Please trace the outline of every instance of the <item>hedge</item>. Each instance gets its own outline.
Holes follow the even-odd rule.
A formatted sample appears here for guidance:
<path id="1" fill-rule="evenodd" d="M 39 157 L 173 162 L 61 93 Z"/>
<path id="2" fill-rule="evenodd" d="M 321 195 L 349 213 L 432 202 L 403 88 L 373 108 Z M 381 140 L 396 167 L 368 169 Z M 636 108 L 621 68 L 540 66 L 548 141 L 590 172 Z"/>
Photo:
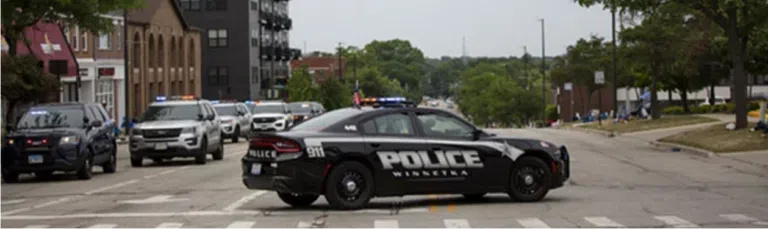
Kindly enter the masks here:
<path id="1" fill-rule="evenodd" d="M 711 113 L 727 113 L 732 114 L 735 110 L 735 103 L 728 103 L 726 104 L 707 105 L 697 106 L 689 106 L 690 113 L 696 114 Z M 683 107 L 681 106 L 669 106 L 662 110 L 663 114 L 684 114 Z M 759 110 L 759 103 L 755 102 L 750 102 L 747 107 L 749 111 Z"/>

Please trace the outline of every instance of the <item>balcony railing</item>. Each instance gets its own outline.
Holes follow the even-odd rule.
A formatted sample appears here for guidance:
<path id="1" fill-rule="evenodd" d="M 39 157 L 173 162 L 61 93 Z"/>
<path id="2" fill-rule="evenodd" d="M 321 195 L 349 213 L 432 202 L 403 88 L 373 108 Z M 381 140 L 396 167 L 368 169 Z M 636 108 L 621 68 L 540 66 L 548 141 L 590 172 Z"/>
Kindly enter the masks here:
<path id="1" fill-rule="evenodd" d="M 276 24 L 275 19 L 276 18 L 275 14 L 268 12 L 262 10 L 262 11 L 259 12 L 260 22 L 260 23 L 268 29 L 272 29 L 274 28 Z"/>
<path id="2" fill-rule="evenodd" d="M 269 45 L 265 46 L 262 46 L 260 49 L 260 54 L 262 59 L 265 60 L 271 60 L 274 58 L 275 54 L 275 50 L 273 46 Z"/>
<path id="3" fill-rule="evenodd" d="M 293 60 L 297 60 L 301 58 L 302 57 L 302 53 L 300 49 L 292 49 L 290 50 L 291 54 L 291 59 Z"/>

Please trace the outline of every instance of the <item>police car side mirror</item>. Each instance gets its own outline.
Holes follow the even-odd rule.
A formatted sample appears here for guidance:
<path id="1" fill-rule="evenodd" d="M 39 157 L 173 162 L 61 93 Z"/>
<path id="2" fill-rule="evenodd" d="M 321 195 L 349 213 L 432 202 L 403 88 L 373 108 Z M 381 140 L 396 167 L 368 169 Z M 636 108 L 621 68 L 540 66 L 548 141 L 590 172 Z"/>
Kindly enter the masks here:
<path id="1" fill-rule="evenodd" d="M 212 121 L 216 120 L 215 119 L 215 116 L 213 115 L 209 115 L 207 118 L 207 120 Z"/>
<path id="2" fill-rule="evenodd" d="M 203 116 L 203 114 L 199 114 L 197 115 L 198 119 L 198 120 L 203 121 L 204 121 L 206 117 Z"/>
<path id="3" fill-rule="evenodd" d="M 485 134 L 482 130 L 478 129 L 477 129 L 472 132 L 472 134 L 473 140 L 477 140 L 482 136 Z"/>
<path id="4" fill-rule="evenodd" d="M 89 127 L 101 127 L 103 124 L 103 122 L 99 120 L 92 120 L 94 121 L 90 122 Z"/>

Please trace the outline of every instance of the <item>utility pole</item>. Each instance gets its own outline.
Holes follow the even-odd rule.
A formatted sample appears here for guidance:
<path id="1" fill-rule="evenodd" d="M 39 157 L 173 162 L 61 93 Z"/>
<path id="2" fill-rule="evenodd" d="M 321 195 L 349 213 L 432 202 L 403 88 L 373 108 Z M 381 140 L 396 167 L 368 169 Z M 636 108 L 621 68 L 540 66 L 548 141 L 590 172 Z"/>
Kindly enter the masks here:
<path id="1" fill-rule="evenodd" d="M 131 66 L 129 51 L 129 38 L 127 25 L 128 15 L 128 10 L 123 8 L 123 29 L 122 31 L 123 35 L 123 39 L 124 65 L 124 101 L 125 107 L 124 105 L 125 120 L 121 121 L 126 125 L 126 136 L 130 137 L 131 125 L 128 125 L 132 122 L 131 115 L 128 108 L 130 107 L 130 94 L 129 96 L 130 83 L 129 79 L 130 73 L 129 69 Z"/>
<path id="2" fill-rule="evenodd" d="M 338 67 L 339 65 L 338 73 L 339 77 L 338 75 L 339 80 L 343 82 L 343 74 L 342 57 L 342 42 L 339 42 L 338 45 Z"/>
<path id="3" fill-rule="evenodd" d="M 614 115 L 618 114 L 617 85 L 618 84 L 617 77 L 617 59 L 616 30 L 616 11 L 615 6 L 612 6 L 611 14 L 612 16 L 612 59 L 613 59 L 612 64 L 612 76 L 613 84 L 612 82 L 613 96 L 613 103 Z"/>
<path id="4" fill-rule="evenodd" d="M 524 55 L 522 56 L 524 63 L 524 87 L 526 90 L 530 90 L 529 86 L 530 78 L 531 78 L 529 73 L 528 66 L 530 58 L 528 56 L 527 50 L 527 46 L 523 46 L 524 51 Z"/>
<path id="5" fill-rule="evenodd" d="M 468 61 L 467 60 L 466 44 L 466 40 L 465 37 L 462 37 L 462 62 L 464 66 L 466 66 Z"/>
<path id="6" fill-rule="evenodd" d="M 355 81 L 357 82 L 358 78 L 357 77 L 357 53 L 356 53 L 352 55 L 353 61 L 352 59 L 353 63 L 353 73 Z"/>
<path id="7" fill-rule="evenodd" d="M 542 102 L 543 106 L 542 113 L 542 119 L 545 124 L 546 122 L 546 62 L 545 57 L 546 59 L 545 52 L 545 21 L 542 17 L 542 19 L 540 19 L 541 23 L 541 27 L 542 49 L 542 61 L 541 65 L 542 77 Z"/>

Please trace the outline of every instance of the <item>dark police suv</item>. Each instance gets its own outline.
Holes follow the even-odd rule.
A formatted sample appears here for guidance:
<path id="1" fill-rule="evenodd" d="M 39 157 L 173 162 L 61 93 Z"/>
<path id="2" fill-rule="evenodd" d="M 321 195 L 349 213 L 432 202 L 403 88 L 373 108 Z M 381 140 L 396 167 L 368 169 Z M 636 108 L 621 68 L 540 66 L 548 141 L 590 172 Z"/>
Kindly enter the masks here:
<path id="1" fill-rule="evenodd" d="M 306 121 L 286 132 L 264 133 L 253 136 L 248 152 L 242 159 L 243 181 L 247 188 L 274 190 L 285 203 L 294 206 L 310 206 L 320 195 L 324 195 L 331 206 L 340 209 L 354 209 L 364 207 L 373 196 L 398 196 L 414 194 L 462 194 L 467 198 L 476 199 L 481 198 L 487 193 L 506 193 L 517 201 L 538 201 L 545 197 L 549 190 L 561 187 L 569 177 L 569 157 L 566 147 L 539 140 L 500 137 L 485 132 L 447 111 L 428 108 L 396 108 L 390 109 L 346 108 L 333 111 Z"/>
<path id="2" fill-rule="evenodd" d="M 111 120 L 102 106 L 97 104 L 69 103 L 58 103 L 32 107 L 20 118 L 15 130 L 8 134 L 2 148 L 2 176 L 4 182 L 16 182 L 20 173 L 32 173 L 41 178 L 50 178 L 54 171 L 75 171 L 79 179 L 91 179 L 93 165 L 100 165 L 106 173 L 114 173 L 116 169 L 116 156 L 117 146 L 113 130 L 115 125 Z"/>

